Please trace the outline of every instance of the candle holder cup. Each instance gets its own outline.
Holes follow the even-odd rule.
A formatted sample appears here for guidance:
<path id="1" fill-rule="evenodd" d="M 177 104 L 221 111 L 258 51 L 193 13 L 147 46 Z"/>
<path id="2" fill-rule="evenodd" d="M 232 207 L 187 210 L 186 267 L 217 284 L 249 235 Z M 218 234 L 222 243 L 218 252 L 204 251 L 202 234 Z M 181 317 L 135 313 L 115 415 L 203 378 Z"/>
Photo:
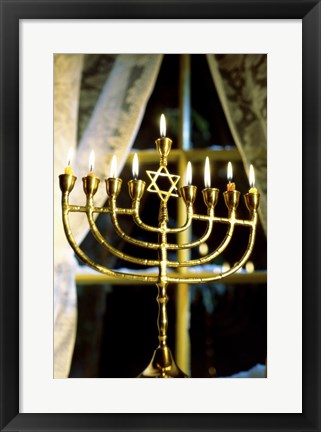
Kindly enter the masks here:
<path id="1" fill-rule="evenodd" d="M 122 184 L 122 180 L 119 178 L 109 177 L 111 178 L 105 179 L 105 180 L 107 196 L 110 198 L 117 198 L 120 192 Z"/>
<path id="2" fill-rule="evenodd" d="M 62 174 L 60 175 L 59 176 L 59 180 L 60 188 L 63 193 L 68 193 L 68 194 L 73 190 L 77 177 L 74 176 L 70 174 Z"/>

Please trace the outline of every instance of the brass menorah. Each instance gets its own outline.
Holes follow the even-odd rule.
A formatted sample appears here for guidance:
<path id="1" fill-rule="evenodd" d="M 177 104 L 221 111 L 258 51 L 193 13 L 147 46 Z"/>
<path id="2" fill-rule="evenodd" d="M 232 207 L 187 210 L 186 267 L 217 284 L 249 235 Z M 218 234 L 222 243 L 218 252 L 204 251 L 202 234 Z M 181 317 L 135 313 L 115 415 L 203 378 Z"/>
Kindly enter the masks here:
<path id="1" fill-rule="evenodd" d="M 240 269 L 248 259 L 253 249 L 258 218 L 259 194 L 254 186 L 253 169 L 250 170 L 250 191 L 244 195 L 245 203 L 250 214 L 249 221 L 236 218 L 236 210 L 239 204 L 240 192 L 236 190 L 234 183 L 229 182 L 227 190 L 223 194 L 228 214 L 226 218 L 215 216 L 215 207 L 218 201 L 219 189 L 210 187 L 210 178 L 208 157 L 206 161 L 205 180 L 205 187 L 202 191 L 204 202 L 207 210 L 206 214 L 195 214 L 193 208 L 198 188 L 191 184 L 191 174 L 187 174 L 187 185 L 177 188 L 180 177 L 169 173 L 167 163 L 172 143 L 171 139 L 166 136 L 166 126 L 162 127 L 161 138 L 156 139 L 156 146 L 160 156 L 158 171 L 145 171 L 151 181 L 146 191 L 158 194 L 160 200 L 158 226 L 151 226 L 143 222 L 140 216 L 140 203 L 147 184 L 138 178 L 138 168 L 133 167 L 134 179 L 128 182 L 129 194 L 132 201 L 132 208 L 118 208 L 116 202 L 121 189 L 122 180 L 114 175 L 105 180 L 108 201 L 106 207 L 95 207 L 93 198 L 98 189 L 100 181 L 92 172 L 92 166 L 88 175 L 82 179 L 86 202 L 86 206 L 69 205 L 69 197 L 76 180 L 70 166 L 65 169 L 65 173 L 59 176 L 62 199 L 62 214 L 64 230 L 69 243 L 76 254 L 87 265 L 101 273 L 118 279 L 138 281 L 142 283 L 155 283 L 158 288 L 157 300 L 159 309 L 157 322 L 159 344 L 149 365 L 139 376 L 145 378 L 183 378 L 188 376 L 176 365 L 170 349 L 167 345 L 167 336 L 168 320 L 166 306 L 168 301 L 167 286 L 171 283 L 202 284 L 221 280 Z M 148 267 L 158 267 L 158 274 L 136 273 L 128 273 L 112 270 L 97 263 L 87 256 L 75 241 L 70 227 L 69 216 L 71 212 L 82 212 L 86 214 L 91 232 L 98 243 L 114 255 L 123 260 Z M 171 273 L 169 269 L 202 265 L 211 262 L 226 249 L 232 237 L 236 225 L 248 226 L 250 230 L 248 244 L 243 257 L 228 270 L 207 277 L 187 276 Z M 113 247 L 102 235 L 98 229 L 94 219 L 94 213 L 105 213 L 109 215 L 113 226 L 118 236 L 128 242 L 139 247 L 157 251 L 159 259 L 146 259 L 128 255 Z M 227 232 L 221 243 L 215 250 L 200 258 L 183 261 L 173 261 L 168 259 L 168 252 L 198 247 L 210 237 L 214 223 L 227 224 Z M 124 232 L 119 222 L 119 215 L 129 216 L 142 230 L 157 233 L 159 242 L 147 242 L 133 238 Z M 168 226 L 168 213 L 167 202 L 170 197 L 183 198 L 186 208 L 186 222 L 181 226 L 172 228 Z M 176 235 L 188 229 L 193 221 L 205 221 L 207 226 L 203 235 L 199 240 L 181 244 L 168 242 L 168 235 Z M 169 190 L 162 190 L 157 183 L 158 178 L 167 178 L 170 185 Z M 134 166 L 138 158 L 134 158 Z"/>

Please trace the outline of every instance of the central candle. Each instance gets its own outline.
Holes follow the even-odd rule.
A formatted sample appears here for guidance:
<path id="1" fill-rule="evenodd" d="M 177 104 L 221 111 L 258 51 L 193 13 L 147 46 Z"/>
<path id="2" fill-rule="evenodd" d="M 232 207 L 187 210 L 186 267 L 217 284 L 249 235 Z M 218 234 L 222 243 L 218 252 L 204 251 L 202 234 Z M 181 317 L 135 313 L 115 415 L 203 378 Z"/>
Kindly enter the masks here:
<path id="1" fill-rule="evenodd" d="M 162 137 L 166 137 L 166 120 L 164 114 L 161 114 L 160 121 L 160 136 Z"/>
<path id="2" fill-rule="evenodd" d="M 160 120 L 160 138 L 159 138 L 155 141 L 157 150 L 159 153 L 161 157 L 160 161 L 160 165 L 166 167 L 167 165 L 167 161 L 168 153 L 169 155 L 171 149 L 172 141 L 170 138 L 166 137 L 166 120 L 164 114 L 162 114 Z"/>

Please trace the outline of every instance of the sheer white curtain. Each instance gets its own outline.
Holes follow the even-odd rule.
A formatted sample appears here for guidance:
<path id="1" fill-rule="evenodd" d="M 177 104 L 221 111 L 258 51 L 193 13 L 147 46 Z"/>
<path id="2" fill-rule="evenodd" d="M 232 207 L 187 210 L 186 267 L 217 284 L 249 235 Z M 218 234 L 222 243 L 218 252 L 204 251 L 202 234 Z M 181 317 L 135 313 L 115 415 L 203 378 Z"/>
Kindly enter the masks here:
<path id="1" fill-rule="evenodd" d="M 266 233 L 267 205 L 267 56 L 263 54 L 248 54 L 218 55 L 208 54 L 207 58 L 212 77 L 215 85 L 233 137 L 242 157 L 243 163 L 248 174 L 250 164 L 254 164 L 256 179 L 256 185 L 261 195 L 259 212 L 263 228 Z"/>
<path id="2" fill-rule="evenodd" d="M 85 62 L 90 60 L 89 56 L 60 54 L 54 57 L 54 237 L 54 257 L 55 261 L 54 276 L 54 378 L 66 378 L 69 372 L 76 334 L 77 310 L 77 301 L 75 281 L 77 266 L 73 253 L 64 235 L 61 218 L 61 195 L 57 178 L 67 164 L 68 152 L 72 146 L 75 150 L 75 157 L 72 163 L 73 170 L 78 179 L 70 198 L 71 203 L 83 204 L 85 199 L 81 179 L 88 171 L 89 151 L 94 150 L 96 155 L 95 174 L 102 179 L 108 176 L 112 155 L 117 154 L 119 172 L 121 170 L 136 136 L 157 77 L 162 59 L 162 55 L 110 55 L 110 64 L 102 87 L 78 143 L 78 118 L 81 87 Z M 79 244 L 88 232 L 88 224 L 82 216 L 74 214 L 72 221 L 74 236 Z M 95 203 L 102 206 L 106 199 L 105 189 L 101 187 L 97 193 Z"/>

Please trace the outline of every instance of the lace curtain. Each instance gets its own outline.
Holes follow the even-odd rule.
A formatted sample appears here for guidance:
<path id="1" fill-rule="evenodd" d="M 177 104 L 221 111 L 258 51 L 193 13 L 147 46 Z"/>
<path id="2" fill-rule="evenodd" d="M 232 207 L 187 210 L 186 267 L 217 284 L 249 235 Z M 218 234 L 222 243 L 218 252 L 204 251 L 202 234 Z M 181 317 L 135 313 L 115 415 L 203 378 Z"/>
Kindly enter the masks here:
<path id="1" fill-rule="evenodd" d="M 54 278 L 54 378 L 64 378 L 68 376 L 75 341 L 77 314 L 77 303 L 75 277 L 77 266 L 73 253 L 64 235 L 61 219 L 61 195 L 57 179 L 67 164 L 68 152 L 71 147 L 75 149 L 75 157 L 71 164 L 78 179 L 71 195 L 71 202 L 83 204 L 84 198 L 81 179 L 88 171 L 89 151 L 94 150 L 96 155 L 95 174 L 102 179 L 108 176 L 112 155 L 116 153 L 118 161 L 118 171 L 121 171 L 140 125 L 145 111 L 146 105 L 154 86 L 162 59 L 162 55 L 68 55 L 62 54 L 54 56 L 54 204 L 54 238 L 55 248 L 54 257 L 55 261 Z M 79 244 L 88 232 L 88 225 L 81 215 L 74 214 L 72 223 L 75 239 Z M 104 188 L 100 188 L 95 197 L 98 206 L 103 205 L 106 199 Z M 95 73 L 91 73 L 94 67 Z"/>
<path id="2" fill-rule="evenodd" d="M 258 54 L 226 55 L 218 55 L 208 54 L 207 58 L 213 80 L 215 85 L 233 137 L 242 157 L 246 172 L 249 173 L 249 167 L 252 163 L 255 169 L 256 185 L 261 195 L 259 212 L 263 228 L 266 233 L 267 221 L 267 137 L 267 56 Z"/>

